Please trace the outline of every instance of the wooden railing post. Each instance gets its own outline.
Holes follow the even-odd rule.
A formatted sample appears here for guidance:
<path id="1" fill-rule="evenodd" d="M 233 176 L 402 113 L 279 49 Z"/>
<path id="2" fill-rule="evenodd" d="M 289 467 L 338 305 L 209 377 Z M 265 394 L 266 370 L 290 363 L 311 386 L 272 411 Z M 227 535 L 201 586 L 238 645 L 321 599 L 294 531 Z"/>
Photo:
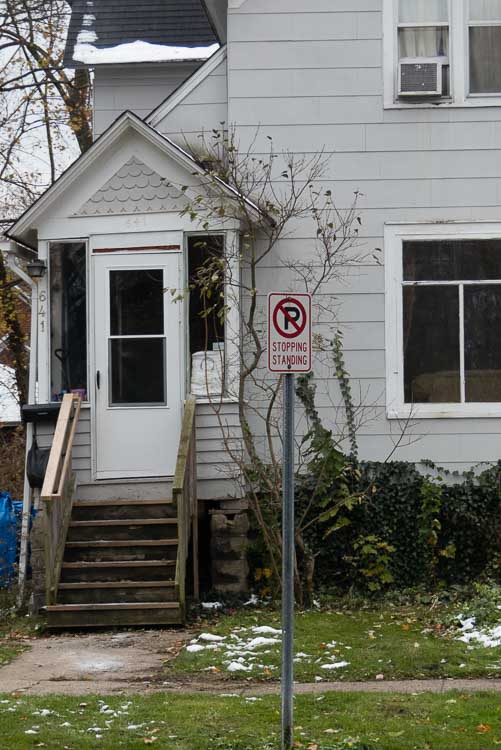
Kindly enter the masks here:
<path id="1" fill-rule="evenodd" d="M 57 594 L 68 528 L 71 516 L 75 481 L 72 471 L 72 450 L 80 409 L 81 400 L 78 394 L 66 394 L 63 398 L 54 435 L 40 498 L 45 505 L 46 517 L 45 550 L 46 599 L 48 605 L 56 603 Z"/>
<path id="2" fill-rule="evenodd" d="M 188 557 L 190 534 L 192 538 L 194 578 L 194 594 L 198 599 L 199 593 L 198 550 L 198 512 L 195 415 L 196 403 L 194 397 L 186 400 L 178 452 L 173 487 L 173 499 L 176 504 L 178 524 L 178 549 L 175 582 L 181 609 L 184 615 L 186 602 L 185 586 L 186 572 L 186 563 Z"/>

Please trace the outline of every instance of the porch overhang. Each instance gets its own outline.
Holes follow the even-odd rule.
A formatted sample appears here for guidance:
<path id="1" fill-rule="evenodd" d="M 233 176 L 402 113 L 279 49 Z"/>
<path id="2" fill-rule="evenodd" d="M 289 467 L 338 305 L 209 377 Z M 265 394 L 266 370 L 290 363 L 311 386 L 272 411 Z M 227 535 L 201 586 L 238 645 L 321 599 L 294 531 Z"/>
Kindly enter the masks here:
<path id="1" fill-rule="evenodd" d="M 5 234 L 7 238 L 25 246 L 35 248 L 37 243 L 37 228 L 40 221 L 63 196 L 71 189 L 94 163 L 105 158 L 107 153 L 119 139 L 128 132 L 134 132 L 168 156 L 188 174 L 191 179 L 199 177 L 202 185 L 204 177 L 206 181 L 205 187 L 209 190 L 216 188 L 229 199 L 245 203 L 246 210 L 257 219 L 270 221 L 256 203 L 241 194 L 233 187 L 207 171 L 194 157 L 166 136 L 160 134 L 132 112 L 126 111 L 98 138 L 88 151 L 81 155 L 53 184 L 13 225 Z"/>

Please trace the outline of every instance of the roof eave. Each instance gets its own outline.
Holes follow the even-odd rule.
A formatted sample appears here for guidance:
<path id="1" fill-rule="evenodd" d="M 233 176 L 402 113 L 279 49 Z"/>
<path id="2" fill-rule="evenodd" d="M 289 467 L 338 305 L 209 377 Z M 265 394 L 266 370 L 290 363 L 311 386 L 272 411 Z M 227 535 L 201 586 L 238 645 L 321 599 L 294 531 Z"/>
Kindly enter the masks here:
<path id="1" fill-rule="evenodd" d="M 111 143 L 130 127 L 140 133 L 158 147 L 167 151 L 171 157 L 187 170 L 202 176 L 208 176 L 207 170 L 190 154 L 169 138 L 160 134 L 149 125 L 132 112 L 126 111 L 96 140 L 89 150 L 82 154 L 30 208 L 17 220 L 6 234 L 9 238 L 28 245 L 24 235 L 34 228 L 34 223 L 67 188 L 68 184 L 75 179 L 102 154 Z M 215 181 L 218 185 L 229 197 L 244 201 L 249 211 L 257 218 L 264 219 L 273 225 L 272 220 L 255 204 L 221 179 L 216 177 Z"/>

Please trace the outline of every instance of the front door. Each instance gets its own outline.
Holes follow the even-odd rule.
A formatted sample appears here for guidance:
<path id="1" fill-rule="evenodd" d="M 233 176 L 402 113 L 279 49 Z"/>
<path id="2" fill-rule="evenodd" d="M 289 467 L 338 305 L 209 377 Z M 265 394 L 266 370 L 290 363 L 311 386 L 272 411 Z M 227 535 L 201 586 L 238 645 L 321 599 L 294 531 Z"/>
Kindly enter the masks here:
<path id="1" fill-rule="evenodd" d="M 95 466 L 97 479 L 173 476 L 181 425 L 182 398 L 180 369 L 181 347 L 181 305 L 173 302 L 168 290 L 180 286 L 180 252 L 156 253 L 140 251 L 97 254 L 93 256 L 95 301 L 94 329 L 95 345 Z"/>

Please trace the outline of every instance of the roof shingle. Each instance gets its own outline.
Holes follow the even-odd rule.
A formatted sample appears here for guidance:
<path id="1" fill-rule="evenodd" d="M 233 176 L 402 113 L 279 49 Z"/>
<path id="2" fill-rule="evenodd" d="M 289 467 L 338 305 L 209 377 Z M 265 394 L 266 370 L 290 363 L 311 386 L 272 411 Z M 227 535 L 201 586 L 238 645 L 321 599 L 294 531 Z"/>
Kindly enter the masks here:
<path id="1" fill-rule="evenodd" d="M 75 45 L 80 32 L 93 32 L 96 38 L 92 43 L 97 49 L 104 49 L 140 40 L 152 44 L 182 47 L 197 47 L 210 46 L 218 41 L 201 0 L 73 0 L 71 17 L 65 51 L 64 64 L 68 67 L 79 65 L 73 58 Z"/>

